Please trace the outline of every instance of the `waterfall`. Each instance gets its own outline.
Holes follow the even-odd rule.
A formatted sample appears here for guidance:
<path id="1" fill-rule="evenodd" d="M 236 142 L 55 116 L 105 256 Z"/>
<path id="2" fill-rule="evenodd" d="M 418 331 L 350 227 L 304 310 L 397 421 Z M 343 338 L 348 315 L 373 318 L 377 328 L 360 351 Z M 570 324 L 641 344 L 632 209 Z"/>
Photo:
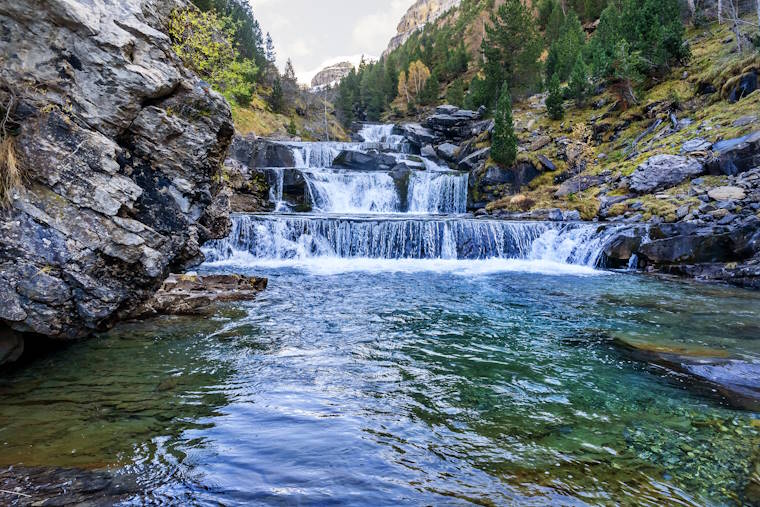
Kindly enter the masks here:
<path id="1" fill-rule="evenodd" d="M 312 201 L 313 209 L 327 213 L 394 213 L 400 211 L 400 198 L 393 179 L 389 174 L 380 172 L 364 172 L 341 170 L 311 170 L 303 173 L 308 186 Z"/>
<path id="2" fill-rule="evenodd" d="M 409 181 L 409 201 L 408 210 L 412 213 L 449 214 L 460 214 L 466 212 L 468 187 L 468 174 L 448 172 L 436 172 L 428 171 L 413 173 Z"/>
<path id="3" fill-rule="evenodd" d="M 614 231 L 598 231 L 598 226 L 591 224 L 567 224 L 544 222 L 513 222 L 456 218 L 394 218 L 344 217 L 240 214 L 233 217 L 232 233 L 228 238 L 211 242 L 203 249 L 209 261 L 218 262 L 241 258 L 259 260 L 299 260 L 319 258 L 366 259 L 445 259 L 460 260 L 517 259 L 594 267 L 598 264 L 605 241 Z"/>
<path id="4" fill-rule="evenodd" d="M 588 274 L 601 263 L 605 244 L 619 230 L 615 227 L 581 223 L 521 222 L 475 219 L 466 216 L 468 195 L 468 174 L 454 170 L 433 160 L 406 153 L 407 141 L 394 133 L 393 125 L 365 125 L 358 134 L 358 143 L 330 143 L 284 142 L 292 152 L 296 168 L 270 169 L 270 197 L 277 211 L 271 214 L 235 214 L 230 237 L 203 245 L 208 262 L 247 266 L 292 267 L 307 265 L 311 267 L 338 266 L 342 269 L 375 268 L 390 269 L 413 265 L 413 269 L 487 265 L 492 272 L 512 268 L 534 272 L 571 273 Z M 365 169 L 336 168 L 332 164 L 344 149 L 384 158 L 383 164 L 373 164 Z M 291 206 L 283 200 L 301 192 L 311 200 L 312 210 L 309 214 L 290 213 Z M 390 154 L 401 165 L 388 170 L 376 170 L 393 164 Z"/>

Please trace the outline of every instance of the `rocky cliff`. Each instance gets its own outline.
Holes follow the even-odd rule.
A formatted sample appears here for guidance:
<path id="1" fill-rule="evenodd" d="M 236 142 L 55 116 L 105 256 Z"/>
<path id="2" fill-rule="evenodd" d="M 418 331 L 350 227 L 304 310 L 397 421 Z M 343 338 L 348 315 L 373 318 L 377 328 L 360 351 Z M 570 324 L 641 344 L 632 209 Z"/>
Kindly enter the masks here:
<path id="1" fill-rule="evenodd" d="M 459 5 L 462 0 L 417 0 L 409 9 L 402 18 L 397 28 L 397 35 L 392 38 L 384 54 L 384 56 L 404 44 L 415 31 L 434 21 L 451 9 Z"/>
<path id="2" fill-rule="evenodd" d="M 342 62 L 326 67 L 316 74 L 312 80 L 311 83 L 312 88 L 316 88 L 328 85 L 333 86 L 337 84 L 354 69 L 354 65 L 349 62 Z"/>
<path id="3" fill-rule="evenodd" d="M 163 30 L 170 10 L 187 6 L 183 0 L 22 0 L 0 3 L 0 101 L 24 182 L 10 192 L 10 204 L 0 211 L 0 336 L 10 336 L 10 330 L 61 339 L 75 339 L 105 327 L 152 295 L 170 272 L 201 262 L 200 245 L 208 239 L 224 236 L 229 227 L 228 198 L 221 186 L 221 166 L 234 131 L 227 102 L 182 66 Z"/>

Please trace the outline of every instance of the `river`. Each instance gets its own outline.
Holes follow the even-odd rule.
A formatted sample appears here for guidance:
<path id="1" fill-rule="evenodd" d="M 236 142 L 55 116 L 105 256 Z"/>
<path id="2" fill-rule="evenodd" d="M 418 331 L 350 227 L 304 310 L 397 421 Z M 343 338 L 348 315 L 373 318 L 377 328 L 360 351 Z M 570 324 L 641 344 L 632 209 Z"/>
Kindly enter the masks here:
<path id="1" fill-rule="evenodd" d="M 333 152 L 346 146 L 301 146 L 301 163 L 314 207 L 309 214 L 293 213 L 273 189 L 278 213 L 235 215 L 231 237 L 208 244 L 202 272 L 231 272 L 270 277 L 269 288 L 256 301 L 225 306 L 212 318 L 170 317 L 123 324 L 98 338 L 49 353 L 0 379 L 0 464 L 104 470 L 133 478 L 138 487 L 123 504 L 274 505 L 716 505 L 745 503 L 760 462 L 760 426 L 756 412 L 735 409 L 715 391 L 694 389 L 684 377 L 633 359 L 615 345 L 617 339 L 665 348 L 727 355 L 752 363 L 760 362 L 760 294 L 732 288 L 663 280 L 599 267 L 606 232 L 594 224 L 506 223 L 465 216 L 467 177 L 425 160 L 426 172 L 412 174 L 405 192 L 385 173 L 330 169 Z M 365 142 L 388 145 L 400 157 L 409 157 L 389 129 L 376 127 Z"/>

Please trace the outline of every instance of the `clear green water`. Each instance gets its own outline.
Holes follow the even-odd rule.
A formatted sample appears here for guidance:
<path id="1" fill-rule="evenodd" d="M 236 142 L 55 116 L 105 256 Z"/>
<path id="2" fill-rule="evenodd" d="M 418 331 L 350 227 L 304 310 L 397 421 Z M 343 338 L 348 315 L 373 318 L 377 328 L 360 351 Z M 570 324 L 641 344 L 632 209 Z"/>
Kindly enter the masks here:
<path id="1" fill-rule="evenodd" d="M 0 465 L 79 467 L 135 475 L 144 491 L 127 504 L 272 505 L 515 505 L 715 505 L 749 503 L 748 485 L 760 458 L 759 415 L 730 409 L 718 399 L 685 388 L 682 380 L 628 360 L 599 337 L 612 335 L 641 341 L 715 349 L 753 361 L 760 361 L 760 294 L 727 288 L 661 281 L 628 275 L 566 276 L 515 273 L 463 276 L 441 273 L 350 273 L 316 276 L 290 269 L 267 271 L 271 285 L 258 301 L 226 307 L 212 318 L 166 318 L 122 325 L 98 339 L 76 344 L 0 377 Z"/>

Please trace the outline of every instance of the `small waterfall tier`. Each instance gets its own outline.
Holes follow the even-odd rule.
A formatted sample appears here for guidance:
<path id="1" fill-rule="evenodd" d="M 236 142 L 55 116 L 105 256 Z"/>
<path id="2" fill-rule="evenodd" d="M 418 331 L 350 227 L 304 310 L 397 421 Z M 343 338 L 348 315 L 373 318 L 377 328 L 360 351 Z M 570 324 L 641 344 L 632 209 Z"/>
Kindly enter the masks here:
<path id="1" fill-rule="evenodd" d="M 598 226 L 587 224 L 562 224 L 543 222 L 513 222 L 456 218 L 432 218 L 421 216 L 396 217 L 250 214 L 240 214 L 233 217 L 232 233 L 228 238 L 208 243 L 204 250 L 208 261 L 215 262 L 237 259 L 279 260 L 300 260 L 316 258 L 421 259 L 448 259 L 471 260 L 494 259 L 519 259 L 583 265 L 593 267 L 598 264 L 605 241 L 614 231 L 600 231 Z"/>
<path id="2" fill-rule="evenodd" d="M 289 148 L 294 167 L 267 168 L 270 185 L 270 198 L 276 206 L 275 214 L 234 214 L 232 232 L 228 238 L 210 242 L 203 247 L 208 262 L 238 266 L 326 268 L 330 266 L 353 269 L 359 266 L 388 269 L 413 266 L 420 269 L 442 269 L 477 266 L 496 271 L 511 266 L 523 269 L 589 273 L 600 263 L 606 243 L 616 232 L 615 227 L 575 223 L 517 222 L 477 219 L 467 216 L 468 174 L 450 169 L 438 160 L 411 153 L 403 136 L 396 135 L 394 125 L 367 125 L 355 135 L 355 142 L 277 143 L 277 148 Z M 277 163 L 290 158 L 279 152 Z"/>

